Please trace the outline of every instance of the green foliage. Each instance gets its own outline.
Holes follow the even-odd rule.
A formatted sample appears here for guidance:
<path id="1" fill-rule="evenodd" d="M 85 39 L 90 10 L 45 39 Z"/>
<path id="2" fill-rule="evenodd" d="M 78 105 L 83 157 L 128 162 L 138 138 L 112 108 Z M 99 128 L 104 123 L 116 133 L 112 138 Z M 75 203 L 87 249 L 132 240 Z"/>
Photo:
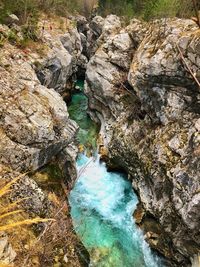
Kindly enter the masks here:
<path id="1" fill-rule="evenodd" d="M 32 20 L 32 22 L 37 21 L 39 13 L 40 12 L 50 13 L 62 16 L 66 16 L 68 12 L 69 13 L 73 13 L 81 10 L 82 2 L 81 0 L 73 0 L 75 1 L 67 0 L 0 0 L 0 23 L 5 23 L 7 19 L 9 14 L 15 14 L 20 20 L 20 24 L 26 24 Z"/>
<path id="2" fill-rule="evenodd" d="M 144 6 L 144 10 L 142 16 L 143 18 L 147 20 L 155 18 L 168 17 L 189 17 L 193 15 L 193 6 L 191 1 L 185 0 L 150 0 L 152 1 L 147 1 L 145 5 Z"/>
<path id="3" fill-rule="evenodd" d="M 195 15 L 193 1 L 189 0 L 98 0 L 35 0 L 0 0 L 0 23 L 4 23 L 8 17 L 8 15 L 13 13 L 19 17 L 21 25 L 25 25 L 24 30 L 25 37 L 30 38 L 34 40 L 36 36 L 35 32 L 38 19 L 39 13 L 43 12 L 63 16 L 70 14 L 82 13 L 88 16 L 90 15 L 94 6 L 99 2 L 99 13 L 104 16 L 111 14 L 115 14 L 126 17 L 128 19 L 136 17 L 146 20 L 163 17 L 172 17 L 176 16 L 181 17 L 190 17 Z M 200 9 L 200 0 L 196 1 L 197 9 Z"/>
<path id="4" fill-rule="evenodd" d="M 82 0 L 72 0 L 74 1 L 68 0 L 40 0 L 42 1 L 37 0 L 39 8 L 45 12 L 48 13 L 53 13 L 60 16 L 65 16 L 70 13 L 74 13 L 79 12 L 82 8 Z"/>
<path id="5" fill-rule="evenodd" d="M 8 15 L 13 14 L 14 14 L 19 18 L 19 22 L 22 26 L 22 31 L 23 37 L 25 41 L 29 39 L 31 39 L 35 41 L 37 38 L 37 26 L 39 15 L 39 11 L 37 3 L 39 1 L 35 0 L 0 0 L 0 23 L 4 23 L 9 24 L 9 20 Z M 19 43 L 20 41 L 15 30 L 11 29 L 10 30 L 7 37 L 7 39 L 12 43 Z"/>
<path id="6" fill-rule="evenodd" d="M 6 22 L 7 18 L 9 14 L 14 14 L 20 19 L 20 23 L 23 24 L 27 22 L 27 21 L 30 17 L 34 17 L 36 19 L 38 16 L 38 0 L 0 0 L 0 22 L 2 23 Z"/>
<path id="7" fill-rule="evenodd" d="M 135 0 L 99 0 L 100 9 L 100 13 L 105 16 L 106 15 L 112 13 L 130 18 L 135 16 L 147 20 L 163 17 L 190 17 L 195 15 L 193 3 L 191 0 Z M 200 1 L 196 1 L 197 3 L 197 8 L 200 9 Z"/>
<path id="8" fill-rule="evenodd" d="M 8 41 L 12 44 L 16 44 L 18 41 L 18 37 L 14 30 L 9 30 L 7 36 Z"/>
<path id="9" fill-rule="evenodd" d="M 123 0 L 114 0 L 116 1 L 110 0 L 100 0 L 99 3 L 100 9 L 100 13 L 104 16 L 108 15 L 109 14 L 115 14 L 123 16 L 130 17 L 130 18 L 134 15 L 136 10 L 134 10 L 134 8 L 133 1 L 127 0 L 121 1 Z"/>

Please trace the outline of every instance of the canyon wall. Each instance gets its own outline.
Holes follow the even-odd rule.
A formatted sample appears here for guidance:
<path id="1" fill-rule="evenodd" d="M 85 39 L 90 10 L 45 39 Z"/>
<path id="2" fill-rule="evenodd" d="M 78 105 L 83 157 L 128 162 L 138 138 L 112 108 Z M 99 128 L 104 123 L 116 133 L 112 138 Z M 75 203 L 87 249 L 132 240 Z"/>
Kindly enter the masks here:
<path id="1" fill-rule="evenodd" d="M 171 261 L 172 266 L 191 266 L 190 259 L 200 251 L 200 219 L 199 215 L 200 203 L 200 175 L 200 89 L 192 74 L 200 81 L 200 31 L 192 20 L 166 19 L 157 20 L 147 24 L 134 19 L 126 28 L 122 26 L 118 17 L 111 15 L 104 20 L 99 17 L 95 17 L 88 27 L 86 39 L 94 42 L 91 58 L 87 66 L 85 92 L 89 99 L 89 105 L 91 116 L 96 120 L 101 122 L 101 134 L 107 155 L 103 155 L 108 161 L 110 168 L 120 167 L 127 171 L 141 202 L 135 215 L 137 222 L 146 234 L 146 239 L 152 247 L 160 252 Z"/>

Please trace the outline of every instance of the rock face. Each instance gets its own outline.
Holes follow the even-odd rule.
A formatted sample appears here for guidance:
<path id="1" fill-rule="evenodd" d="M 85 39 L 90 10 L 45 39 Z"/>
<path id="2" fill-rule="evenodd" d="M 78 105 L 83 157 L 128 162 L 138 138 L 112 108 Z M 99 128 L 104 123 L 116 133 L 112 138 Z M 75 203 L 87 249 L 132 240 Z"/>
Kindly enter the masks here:
<path id="1" fill-rule="evenodd" d="M 38 67 L 36 72 L 39 79 L 42 84 L 43 85 L 54 89 L 58 92 L 62 94 L 67 90 L 71 90 L 69 89 L 72 88 L 72 83 L 76 78 L 76 74 L 78 70 L 78 67 L 85 69 L 87 63 L 87 59 L 82 53 L 83 48 L 81 41 L 81 37 L 76 28 L 71 26 L 65 34 L 58 34 L 53 37 L 50 33 L 45 31 L 43 35 L 43 41 L 51 48 L 45 60 L 41 61 Z"/>
<path id="2" fill-rule="evenodd" d="M 113 15 L 108 15 L 105 19 L 100 16 L 98 16 L 94 17 L 88 24 L 84 19 L 83 17 L 78 17 L 77 20 L 77 28 L 80 34 L 83 48 L 83 54 L 88 58 L 90 58 L 95 53 L 99 46 L 103 43 L 106 38 L 110 36 L 110 34 L 120 29 L 121 28 L 121 24 L 120 20 L 117 16 Z"/>
<path id="3" fill-rule="evenodd" d="M 153 21 L 149 26 L 136 20 L 131 21 L 130 25 L 124 29 L 117 27 L 104 36 L 104 30 L 96 42 L 100 45 L 90 60 L 87 69 L 85 91 L 89 98 L 89 106 L 95 118 L 101 121 L 104 142 L 109 151 L 110 164 L 117 164 L 127 171 L 135 189 L 138 193 L 143 207 L 142 216 L 139 223 L 146 233 L 146 237 L 151 246 L 160 251 L 164 256 L 170 260 L 172 266 L 191 266 L 190 258 L 199 253 L 200 249 L 200 217 L 199 213 L 200 205 L 200 178 L 199 174 L 200 166 L 200 89 L 189 72 L 192 71 L 200 81 L 200 43 L 199 32 L 193 22 L 189 20 L 171 19 Z"/>
<path id="4" fill-rule="evenodd" d="M 60 95 L 52 89 L 48 89 L 40 84 L 33 70 L 29 64 L 23 63 L 19 59 L 18 66 L 13 66 L 13 70 L 6 71 L 4 68 L 1 68 L 1 77 L 0 81 L 2 90 L 0 99 L 1 107 L 1 128 L 0 159 L 1 163 L 11 167 L 16 170 L 21 171 L 36 170 L 48 162 L 55 155 L 70 143 L 73 138 L 77 128 L 76 124 L 68 118 L 67 108 Z"/>
<path id="5" fill-rule="evenodd" d="M 54 73 L 54 68 L 49 68 L 53 71 L 48 77 L 46 86 L 42 85 L 35 72 L 38 62 L 44 62 L 44 57 L 37 53 L 29 50 L 21 50 L 7 43 L 1 50 L 0 54 L 1 58 L 0 69 L 0 158 L 0 164 L 7 166 L 13 171 L 22 172 L 35 171 L 47 164 L 55 157 L 58 163 L 62 168 L 65 179 L 70 181 L 75 178 L 76 174 L 75 164 L 76 150 L 72 150 L 73 144 L 78 127 L 76 123 L 69 118 L 67 107 L 61 96 L 56 90 L 60 91 L 66 84 L 69 77 L 72 73 L 75 55 L 74 48 L 71 56 L 65 47 L 70 40 L 69 46 L 73 45 L 76 41 L 64 35 L 62 41 L 56 37 L 44 32 L 45 39 L 49 36 L 49 43 L 46 39 L 47 54 L 52 56 L 47 60 L 59 65 L 59 75 Z M 45 209 L 48 214 L 48 201 L 46 196 L 34 181 L 27 176 L 15 186 L 15 194 L 14 198 L 23 198 L 31 195 L 31 200 L 27 201 L 25 208 L 30 212 L 40 215 L 45 215 Z M 60 156 L 63 152 L 66 158 L 64 163 Z M 73 35 L 78 33 L 74 30 Z"/>
<path id="6" fill-rule="evenodd" d="M 77 128 L 76 123 L 70 120 L 68 114 L 67 107 L 60 94 L 53 89 L 59 87 L 60 89 L 64 87 L 71 74 L 67 71 L 73 67 L 68 65 L 68 61 L 71 61 L 75 56 L 74 45 L 77 44 L 77 49 L 79 54 L 81 49 L 81 44 L 74 41 L 79 35 L 76 30 L 72 30 L 71 36 L 76 36 L 71 40 L 68 35 L 56 36 L 46 30 L 43 35 L 48 62 L 51 56 L 51 61 L 60 62 L 59 66 L 61 75 L 56 78 L 50 75 L 48 79 L 48 88 L 42 85 L 36 74 L 38 64 L 42 64 L 46 55 L 41 55 L 30 50 L 21 50 L 9 44 L 1 49 L 0 82 L 1 91 L 0 94 L 0 132 L 1 137 L 0 148 L 0 163 L 4 164 L 18 171 L 25 171 L 29 170 L 33 171 L 38 169 L 48 162 L 63 149 L 67 147 L 68 144 L 72 144 Z M 73 50 L 73 55 L 70 55 L 65 46 L 71 47 L 70 54 Z"/>

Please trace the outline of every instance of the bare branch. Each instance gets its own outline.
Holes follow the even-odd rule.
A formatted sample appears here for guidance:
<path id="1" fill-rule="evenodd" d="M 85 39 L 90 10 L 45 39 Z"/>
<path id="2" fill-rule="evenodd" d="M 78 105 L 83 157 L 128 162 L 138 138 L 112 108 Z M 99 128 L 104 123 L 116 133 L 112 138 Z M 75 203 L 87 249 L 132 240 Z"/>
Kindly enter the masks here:
<path id="1" fill-rule="evenodd" d="M 178 44 L 176 45 L 182 60 L 185 66 L 190 73 L 193 78 L 197 84 L 200 89 L 200 83 L 196 76 L 196 74 L 192 71 L 187 62 Z"/>

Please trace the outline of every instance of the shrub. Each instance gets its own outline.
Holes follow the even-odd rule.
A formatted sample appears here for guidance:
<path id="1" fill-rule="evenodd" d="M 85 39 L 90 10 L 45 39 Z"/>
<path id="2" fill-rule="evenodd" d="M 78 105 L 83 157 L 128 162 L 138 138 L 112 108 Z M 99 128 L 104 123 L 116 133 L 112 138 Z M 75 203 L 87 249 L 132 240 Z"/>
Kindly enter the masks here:
<path id="1" fill-rule="evenodd" d="M 176 16 L 181 17 L 185 17 L 187 18 L 195 15 L 193 1 L 189 0 L 142 0 L 144 1 L 138 0 L 99 0 L 101 14 L 105 16 L 106 15 L 112 13 L 125 16 L 129 18 L 136 16 L 145 20 L 148 20 L 156 18 L 165 17 L 172 17 Z M 200 1 L 196 1 L 197 8 L 200 9 Z"/>
<path id="2" fill-rule="evenodd" d="M 27 23 L 27 20 L 31 17 L 37 17 L 38 9 L 38 0 L 0 0 L 0 22 L 2 23 L 6 22 L 7 16 L 13 13 L 20 19 L 20 23 L 23 24 Z"/>

